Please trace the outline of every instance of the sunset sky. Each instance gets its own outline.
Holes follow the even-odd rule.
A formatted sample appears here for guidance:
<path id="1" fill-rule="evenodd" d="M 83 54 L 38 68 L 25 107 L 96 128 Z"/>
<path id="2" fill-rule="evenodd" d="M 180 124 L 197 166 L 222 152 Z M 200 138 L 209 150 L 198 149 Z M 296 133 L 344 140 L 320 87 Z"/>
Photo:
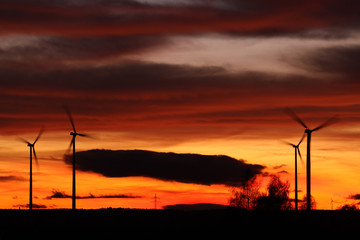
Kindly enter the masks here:
<path id="1" fill-rule="evenodd" d="M 111 177 L 105 170 L 105 157 L 96 157 L 93 168 L 78 168 L 77 176 L 77 208 L 123 207 L 128 208 L 154 208 L 154 194 L 159 198 L 158 208 L 167 205 L 205 203 L 227 204 L 234 184 L 220 177 L 229 172 L 243 176 L 245 168 L 259 167 L 252 172 L 262 183 L 264 192 L 270 175 L 278 173 L 282 180 L 290 182 L 290 197 L 294 198 L 294 150 L 282 141 L 297 143 L 305 130 L 284 112 L 284 108 L 292 108 L 312 129 L 336 114 L 339 119 L 337 123 L 312 134 L 312 194 L 317 202 L 317 209 L 331 209 L 332 200 L 334 209 L 347 203 L 358 203 L 360 196 L 360 2 L 353 0 L 308 0 L 296 1 L 274 0 L 98 0 L 1 0 L 0 7 L 0 208 L 23 208 L 29 201 L 29 147 L 17 139 L 21 137 L 32 143 L 43 126 L 46 130 L 35 146 L 39 167 L 33 166 L 33 203 L 52 208 L 71 208 L 71 199 L 51 197 L 55 193 L 71 196 L 72 166 L 63 158 L 71 140 L 70 132 L 72 128 L 63 106 L 67 105 L 72 113 L 78 132 L 89 134 L 92 138 L 76 138 L 77 152 L 99 149 L 115 150 L 130 150 L 139 149 L 165 153 L 169 152 L 230 156 L 222 162 L 209 157 L 190 165 L 193 178 L 188 178 L 187 169 L 163 177 L 168 165 L 166 158 L 153 162 L 146 159 L 134 159 L 132 172 L 114 168 Z M 299 199 L 306 193 L 306 170 L 299 161 Z M 215 161 L 219 164 L 214 181 L 202 178 Z M 300 147 L 304 162 L 306 157 L 306 140 Z M 144 175 L 143 164 L 154 172 Z M 240 160 L 234 169 L 232 159 Z M 243 183 L 246 178 L 240 177 L 237 183 Z"/>

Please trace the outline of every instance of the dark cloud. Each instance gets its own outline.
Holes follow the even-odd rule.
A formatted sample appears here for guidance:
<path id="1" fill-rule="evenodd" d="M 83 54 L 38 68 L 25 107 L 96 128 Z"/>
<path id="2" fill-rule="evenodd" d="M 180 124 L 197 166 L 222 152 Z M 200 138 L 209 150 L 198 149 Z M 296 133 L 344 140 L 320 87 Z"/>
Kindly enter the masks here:
<path id="1" fill-rule="evenodd" d="M 27 179 L 23 177 L 19 176 L 12 175 L 8 175 L 6 176 L 0 176 L 0 182 L 15 181 L 26 181 Z"/>
<path id="2" fill-rule="evenodd" d="M 104 92 L 110 93 L 143 92 L 149 89 L 161 91 L 176 90 L 183 91 L 192 88 L 198 88 L 203 87 L 206 83 L 213 87 L 221 86 L 220 81 L 216 76 L 224 77 L 227 73 L 226 70 L 220 67 L 207 66 L 203 67 L 194 67 L 187 65 L 158 64 L 154 63 L 129 61 L 116 65 L 94 67 L 70 68 L 51 70 L 45 71 L 37 69 L 37 70 L 20 71 L 9 68 L 4 68 L 0 69 L 0 73 L 4 80 L 1 83 L 3 92 L 8 88 L 13 90 L 17 87 L 18 91 L 24 90 L 30 93 L 52 90 L 54 93 L 56 89 L 59 94 L 66 94 L 67 90 L 73 93 L 81 93 L 100 94 Z M 236 83 L 235 79 L 228 79 L 227 82 Z M 195 78 L 196 81 L 190 81 Z"/>
<path id="3" fill-rule="evenodd" d="M 121 35 L 138 34 L 179 34 L 221 32 L 232 32 L 257 35 L 261 34 L 301 32 L 314 29 L 336 27 L 359 28 L 359 2 L 353 0 L 333 1 L 325 0 L 315 1 L 307 0 L 295 2 L 280 0 L 264 1 L 266 0 L 246 1 L 223 0 L 219 1 L 196 1 L 186 4 L 160 4 L 142 3 L 134 1 L 74 1 L 74 4 L 69 1 L 30 1 L 19 0 L 15 1 L 5 1 L 0 9 L 0 14 L 3 25 L 0 32 L 4 34 L 15 33 L 31 33 L 63 35 L 106 35 L 117 34 Z"/>
<path id="4" fill-rule="evenodd" d="M 149 100 L 153 97 L 160 100 L 165 97 L 167 101 L 179 101 L 190 98 L 202 93 L 213 98 L 214 93 L 226 92 L 225 96 L 233 92 L 244 98 L 253 96 L 255 89 L 256 97 L 281 94 L 285 96 L 304 94 L 315 95 L 331 91 L 335 93 L 342 81 L 310 78 L 298 75 L 288 75 L 250 71 L 236 73 L 230 72 L 221 67 L 212 66 L 196 67 L 188 65 L 182 65 L 160 64 L 144 62 L 126 62 L 119 65 L 52 70 L 46 71 L 33 70 L 24 72 L 11 69 L 0 69 L 2 79 L 0 91 L 4 94 L 15 95 L 17 99 L 21 93 L 25 97 L 38 93 L 34 100 L 42 95 L 48 95 L 67 98 L 75 97 L 80 98 L 87 95 L 105 98 L 110 94 L 118 95 L 117 99 L 128 99 L 132 97 L 138 100 Z"/>
<path id="5" fill-rule="evenodd" d="M 34 126 L 38 132 L 39 125 L 44 124 L 51 130 L 62 130 L 68 128 L 68 121 L 62 107 L 65 102 L 70 105 L 77 118 L 81 118 L 83 129 L 93 130 L 120 129 L 145 126 L 154 128 L 163 127 L 187 126 L 191 127 L 202 126 L 238 126 L 248 124 L 255 126 L 263 124 L 283 124 L 288 119 L 282 112 L 283 106 L 294 106 L 294 110 L 301 115 L 306 112 L 305 120 L 316 121 L 323 121 L 335 114 L 344 114 L 354 121 L 360 118 L 358 114 L 359 105 L 353 103 L 360 90 L 360 84 L 357 80 L 329 79 L 319 79 L 295 75 L 286 75 L 257 72 L 230 72 L 223 68 L 214 66 L 198 67 L 182 65 L 159 64 L 144 62 L 125 62 L 118 65 L 42 71 L 38 70 L 20 71 L 13 69 L 0 69 L 1 84 L 0 82 L 0 127 L 5 131 L 11 131 L 22 126 Z M 343 99 L 348 96 L 354 96 L 353 100 L 338 102 L 339 98 Z M 195 130 L 187 134 L 199 132 L 199 128 Z M 233 133 L 239 130 L 225 130 Z"/>
<path id="6" fill-rule="evenodd" d="M 72 196 L 67 194 L 64 192 L 56 190 L 52 190 L 52 195 L 45 197 L 47 198 L 44 198 L 49 200 L 53 198 L 71 198 Z"/>
<path id="7" fill-rule="evenodd" d="M 89 194 L 88 196 L 76 196 L 77 199 L 86 199 L 105 198 L 141 198 L 141 196 L 136 196 L 129 194 L 118 194 L 100 195 L 94 195 L 90 193 Z M 59 198 L 72 198 L 72 196 L 67 194 L 64 192 L 57 190 L 53 190 L 52 193 L 53 194 L 44 198 L 48 200 Z"/>
<path id="8" fill-rule="evenodd" d="M 61 36 L 14 36 L 10 39 L 14 44 L 0 46 L 0 62 L 3 67 L 17 68 L 21 68 L 25 69 L 42 67 L 44 69 L 65 66 L 70 64 L 73 66 L 90 63 L 97 63 L 103 59 L 110 59 L 123 57 L 129 54 L 134 54 L 150 50 L 159 47 L 166 47 L 170 42 L 167 38 L 160 36 L 138 36 L 118 36 L 92 37 L 76 38 Z"/>
<path id="9" fill-rule="evenodd" d="M 287 166 L 287 164 L 283 164 L 279 165 L 273 167 L 274 170 L 278 170 L 279 169 Z"/>
<path id="10" fill-rule="evenodd" d="M 37 204 L 33 203 L 32 206 L 32 208 L 37 209 L 44 209 L 49 208 L 45 205 L 41 204 Z M 29 204 L 17 204 L 12 206 L 15 208 L 22 208 L 29 209 Z"/>
<path id="11" fill-rule="evenodd" d="M 360 194 L 353 194 L 355 195 L 351 195 L 347 198 L 349 199 L 358 200 L 360 200 Z"/>
<path id="12" fill-rule="evenodd" d="M 194 97 L 202 93 L 213 98 L 215 93 L 226 92 L 225 96 L 234 93 L 243 98 L 248 97 L 254 100 L 258 97 L 270 95 L 276 95 L 280 93 L 284 96 L 304 95 L 313 96 L 325 93 L 336 94 L 343 89 L 354 92 L 359 89 L 348 88 L 350 82 L 336 79 L 320 79 L 291 74 L 281 74 L 251 71 L 244 71 L 236 73 L 228 71 L 224 68 L 215 66 L 203 66 L 199 67 L 187 65 L 176 65 L 145 62 L 128 61 L 120 64 L 107 66 L 57 69 L 44 71 L 39 69 L 35 70 L 21 71 L 9 68 L 0 68 L 1 84 L 1 93 L 16 97 L 31 97 L 35 99 L 44 95 L 68 98 L 75 97 L 80 98 L 88 95 L 105 98 L 110 95 L 116 99 L 128 99 L 133 98 L 139 100 L 161 99 L 165 97 L 167 101 L 177 101 Z M 359 82 L 351 81 L 354 87 L 359 88 Z M 338 65 L 338 71 L 332 70 L 340 74 L 343 70 Z M 348 68 L 355 71 L 356 67 L 348 66 Z M 38 93 L 35 98 L 33 93 Z M 350 56 L 346 59 L 350 62 Z"/>
<path id="13" fill-rule="evenodd" d="M 321 48 L 303 55 L 297 65 L 313 71 L 324 72 L 326 73 L 337 74 L 350 80 L 343 82 L 346 83 L 349 85 L 354 84 L 359 80 L 352 80 L 353 77 L 360 77 L 360 69 L 359 65 L 360 59 L 360 45 L 352 45 L 348 46 L 339 46 L 335 47 Z"/>
<path id="14" fill-rule="evenodd" d="M 237 160 L 228 156 L 220 155 L 181 154 L 156 152 L 140 150 L 91 150 L 76 153 L 76 166 L 78 170 L 96 172 L 108 177 L 118 177 L 141 176 L 155 178 L 167 181 L 174 181 L 207 185 L 218 184 L 222 184 L 230 186 L 236 186 L 244 183 L 263 170 L 264 166 L 245 163 L 243 160 Z M 66 164 L 72 164 L 72 154 L 65 157 Z"/>

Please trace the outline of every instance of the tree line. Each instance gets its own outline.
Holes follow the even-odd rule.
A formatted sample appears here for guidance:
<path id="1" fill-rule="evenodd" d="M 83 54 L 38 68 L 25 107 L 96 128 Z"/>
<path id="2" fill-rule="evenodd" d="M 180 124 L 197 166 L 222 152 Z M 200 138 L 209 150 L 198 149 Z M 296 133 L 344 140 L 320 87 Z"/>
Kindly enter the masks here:
<path id="1" fill-rule="evenodd" d="M 265 192 L 260 192 L 261 183 L 255 178 L 252 179 L 245 184 L 239 187 L 232 190 L 231 196 L 229 200 L 229 205 L 232 207 L 236 207 L 249 210 L 290 210 L 294 209 L 292 202 L 293 202 L 293 199 L 290 199 L 289 195 L 290 189 L 290 185 L 288 181 L 285 182 L 281 181 L 280 177 L 276 175 L 273 175 L 270 180 L 268 184 Z M 301 200 L 299 202 L 299 210 L 306 210 L 306 196 Z M 312 209 L 316 209 L 316 203 L 313 197 L 311 201 Z"/>

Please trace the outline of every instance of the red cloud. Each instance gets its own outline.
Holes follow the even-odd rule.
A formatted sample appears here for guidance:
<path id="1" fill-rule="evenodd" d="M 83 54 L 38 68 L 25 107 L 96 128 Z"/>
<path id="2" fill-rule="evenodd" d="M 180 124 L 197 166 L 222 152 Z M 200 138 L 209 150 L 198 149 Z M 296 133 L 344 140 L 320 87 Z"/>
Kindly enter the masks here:
<path id="1" fill-rule="evenodd" d="M 345 115 L 351 121 L 359 121 L 358 108 L 360 86 L 358 82 L 345 79 L 322 80 L 304 77 L 251 72 L 231 73 L 221 68 L 180 66 L 173 65 L 133 62 L 121 65 L 92 68 L 44 71 L 27 71 L 1 70 L 3 76 L 0 99 L 0 126 L 2 132 L 34 129 L 38 130 L 40 125 L 47 125 L 49 130 L 64 130 L 70 127 L 62 106 L 66 102 L 73 108 L 74 116 L 81 123 L 79 127 L 87 131 L 101 131 L 151 129 L 170 128 L 174 131 L 178 126 L 189 135 L 202 135 L 201 131 L 193 128 L 200 127 L 211 133 L 211 127 L 216 132 L 223 127 L 225 132 L 232 134 L 237 132 L 240 128 L 245 129 L 261 127 L 272 127 L 287 126 L 293 124 L 281 110 L 288 105 L 302 115 L 307 112 L 306 120 L 310 122 L 321 122 L 335 114 Z"/>

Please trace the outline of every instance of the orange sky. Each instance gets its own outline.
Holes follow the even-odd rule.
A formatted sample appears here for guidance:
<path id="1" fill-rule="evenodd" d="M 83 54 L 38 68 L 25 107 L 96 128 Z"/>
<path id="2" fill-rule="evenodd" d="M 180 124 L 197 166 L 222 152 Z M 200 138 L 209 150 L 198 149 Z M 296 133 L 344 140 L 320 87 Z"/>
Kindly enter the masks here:
<path id="1" fill-rule="evenodd" d="M 259 164 L 265 167 L 261 173 L 279 174 L 294 189 L 294 152 L 280 140 L 297 143 L 303 134 L 303 128 L 283 112 L 284 108 L 290 107 L 312 128 L 338 113 L 339 122 L 312 135 L 312 193 L 319 209 L 330 209 L 332 199 L 334 208 L 349 203 L 357 203 L 348 196 L 359 194 L 360 168 L 359 154 L 360 120 L 360 58 L 359 3 L 352 1 L 304 1 L 292 4 L 282 0 L 264 1 L 234 1 L 230 0 L 198 1 L 130 1 L 120 3 L 101 1 L 53 2 L 16 0 L 3 2 L 0 11 L 0 208 L 15 208 L 28 203 L 29 148 L 16 137 L 33 141 L 43 125 L 46 130 L 36 145 L 40 166 L 33 171 L 35 203 L 51 208 L 71 208 L 71 198 L 47 199 L 55 190 L 71 195 L 71 166 L 64 162 L 63 156 L 70 143 L 71 126 L 62 106 L 66 103 L 71 109 L 78 131 L 90 134 L 95 138 L 77 138 L 77 151 L 96 149 L 109 149 L 113 150 L 140 149 L 162 152 L 191 153 L 210 155 L 227 155 L 250 164 Z M 135 198 L 101 198 L 77 199 L 78 208 L 118 207 L 153 208 L 155 194 L 160 198 L 158 206 L 188 203 L 210 203 L 227 204 L 232 187 L 225 184 L 206 185 L 163 180 L 141 176 L 119 177 L 106 177 L 98 173 L 85 172 L 78 170 L 77 190 L 78 196 L 105 196 L 116 195 L 139 196 Z M 306 191 L 306 170 L 299 164 L 299 195 L 301 199 Z M 259 174 L 265 189 L 268 179 L 264 174 Z M 305 140 L 300 149 L 305 161 L 306 147 Z"/>

